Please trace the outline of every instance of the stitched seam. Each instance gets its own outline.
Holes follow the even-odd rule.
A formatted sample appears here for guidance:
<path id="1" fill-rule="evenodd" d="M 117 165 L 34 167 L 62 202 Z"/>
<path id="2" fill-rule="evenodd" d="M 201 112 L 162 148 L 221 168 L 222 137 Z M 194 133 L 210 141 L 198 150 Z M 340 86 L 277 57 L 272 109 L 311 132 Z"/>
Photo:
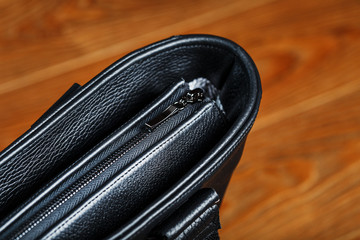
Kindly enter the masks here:
<path id="1" fill-rule="evenodd" d="M 205 48 L 215 49 L 220 51 L 222 52 L 226 52 L 234 56 L 236 56 L 231 52 L 227 50 L 227 49 L 209 45 L 205 44 L 194 44 L 196 45 L 182 46 L 176 47 L 163 52 L 158 53 L 154 55 L 149 56 L 147 59 L 135 61 L 134 64 L 138 63 L 142 64 L 150 62 L 153 58 L 161 56 L 180 49 L 191 49 L 200 47 Z M 24 154 L 28 153 L 31 148 L 35 145 L 31 143 L 24 149 L 20 151 Z M 123 69 L 122 73 L 126 73 L 132 70 L 134 65 L 132 65 L 128 67 L 124 69 Z M 61 109 L 63 109 L 63 107 L 61 107 L 50 117 L 41 124 L 40 123 L 39 127 L 47 122 L 48 119 L 52 117 Z M 116 76 L 113 80 L 116 81 L 117 79 L 118 81 L 120 76 Z M 80 102 L 83 102 L 90 97 L 87 97 Z M 70 104 L 70 102 L 74 99 L 70 99 L 70 101 L 65 104 Z M 100 79 L 106 78 L 108 76 L 104 76 Z M 100 88 L 102 86 L 100 85 L 96 87 Z M 74 105 L 74 109 L 78 108 Z M 61 122 L 61 118 L 60 120 L 55 122 Z M 69 149 L 65 149 L 66 152 Z M 43 140 L 44 138 L 39 137 Z M 108 81 L 105 82 L 108 83 Z M 54 130 L 54 128 L 51 129 Z M 41 140 L 40 143 L 42 142 Z"/>
<path id="2" fill-rule="evenodd" d="M 167 50 L 167 51 L 156 53 L 155 54 L 150 56 L 142 61 L 141 59 L 134 62 L 134 63 L 138 63 L 143 64 L 148 62 L 152 60 L 153 58 L 161 56 L 177 50 L 184 49 L 191 49 L 200 47 L 203 48 L 215 49 L 221 52 L 225 52 L 230 54 L 236 57 L 236 55 L 232 52 L 226 49 L 219 46 L 214 46 L 206 44 L 197 44 L 195 45 L 181 46 Z M 125 73 L 131 70 L 133 65 L 130 65 L 130 66 L 120 71 Z M 67 102 L 64 104 L 67 105 L 71 104 L 77 96 L 75 96 Z M 54 112 L 53 116 L 62 109 L 65 107 L 64 106 L 60 107 L 59 107 L 58 111 Z M 28 152 L 29 150 L 33 145 L 31 144 L 25 149 L 28 149 L 24 151 Z M 115 76 L 112 80 L 115 81 L 119 79 L 120 78 Z M 97 79 L 97 80 L 105 78 L 109 76 L 102 76 L 102 77 Z M 68 167 L 72 167 L 76 165 L 75 162 Z M 99 142 L 99 144 L 103 143 L 105 140 L 104 138 L 103 140 Z M 92 150 L 97 147 L 95 145 L 90 151 Z M 48 193 L 49 194 L 50 194 L 55 191 L 54 190 Z M 97 88 L 101 88 L 101 84 L 100 86 L 96 86 Z M 108 135 L 112 137 L 112 134 Z M 110 81 L 105 81 L 107 82 L 111 81 L 109 80 Z M 46 187 L 42 188 L 45 189 Z M 88 99 L 88 97 L 85 98 Z M 76 108 L 76 106 L 73 107 Z M 47 122 L 46 119 L 45 122 Z M 30 198 L 33 199 L 35 198 Z"/>
<path id="3" fill-rule="evenodd" d="M 148 58 L 142 61 L 141 60 L 135 61 L 134 64 L 139 63 L 143 64 L 149 62 L 154 59 L 153 58 L 161 56 L 180 49 L 191 49 L 200 47 L 205 48 L 214 49 L 218 50 L 222 52 L 226 52 L 234 56 L 235 56 L 234 53 L 233 53 L 228 50 L 224 48 L 221 48 L 217 46 L 214 46 L 206 44 L 194 44 L 196 45 L 182 46 L 176 47 L 163 52 L 160 52 L 154 55 L 149 56 Z M 31 150 L 35 143 L 33 143 L 30 143 L 28 146 L 21 150 L 21 153 L 25 154 L 29 152 L 29 150 Z M 48 118 L 41 124 L 40 123 L 39 127 L 46 124 L 45 123 L 49 121 L 49 119 L 62 109 L 65 107 L 58 107 L 60 108 L 56 111 Z M 124 69 L 123 69 L 122 73 L 125 73 L 132 70 L 132 66 L 135 66 L 133 65 L 132 65 Z M 71 98 L 70 101 L 66 103 L 66 105 L 72 103 L 70 102 L 77 97 Z M 119 76 L 115 76 L 113 80 L 119 80 Z M 87 100 L 91 97 L 87 97 L 80 102 L 84 102 L 87 98 Z M 103 77 L 96 80 L 99 80 L 108 77 L 106 76 L 101 76 Z M 55 122 L 62 122 L 60 118 L 59 120 Z M 72 108 L 77 109 L 77 105 Z M 96 87 L 100 88 L 102 86 L 100 85 Z M 54 127 L 50 130 L 54 131 Z M 65 151 L 69 150 L 66 147 Z M 45 138 L 39 137 L 43 140 Z M 40 145 L 41 143 L 43 141 L 40 141 Z M 39 142 L 38 142 L 35 144 L 39 144 Z M 108 83 L 108 81 L 105 82 Z M 26 137 L 29 138 L 29 136 Z"/>
<path id="4" fill-rule="evenodd" d="M 109 186 L 107 187 L 99 193 L 98 193 L 96 197 L 90 201 L 85 205 L 76 211 L 73 215 L 60 225 L 54 229 L 53 228 L 51 235 L 50 233 L 49 238 L 53 237 L 56 233 L 70 221 L 74 218 L 77 217 L 80 212 L 99 198 L 104 193 L 114 186 L 116 184 L 121 180 L 130 172 L 140 164 L 143 162 L 151 155 L 174 138 L 185 130 L 188 126 L 192 124 L 200 118 L 211 109 L 212 105 L 210 105 L 210 106 L 204 109 L 203 112 L 190 122 L 187 124 L 181 129 L 172 136 L 169 139 L 158 146 L 152 151 L 151 152 L 144 156 L 142 160 L 138 162 L 132 167 L 125 172 L 116 180 Z"/>
<path id="5" fill-rule="evenodd" d="M 70 169 L 71 169 L 78 164 L 83 157 L 92 152 L 104 143 L 110 139 L 114 136 L 115 136 L 118 129 L 116 129 L 103 139 L 97 144 L 89 150 L 82 156 L 75 161 L 75 162 L 71 164 L 62 171 L 66 171 Z M 44 191 L 60 178 L 61 174 L 61 173 L 50 182 L 40 189 L 37 191 L 41 194 Z M 26 201 L 26 203 L 28 203 L 34 200 L 39 194 L 35 194 Z M 164 99 L 160 96 L 156 98 L 155 97 L 154 101 L 158 101 L 162 99 L 163 99 L 163 102 L 168 100 L 171 96 L 165 99 Z M 52 194 L 58 190 L 58 187 L 55 188 L 45 195 L 48 196 Z M 134 116 L 133 118 L 131 118 L 122 125 L 125 125 L 134 120 Z M 137 114 L 142 114 L 146 111 L 145 107 L 144 109 L 140 110 Z M 19 211 L 17 211 L 10 215 L 9 219 L 13 216 L 17 214 Z M 184 87 L 184 84 L 183 84 L 177 88 L 174 92 L 181 89 L 181 87 Z M 112 141 L 113 142 L 117 140 Z M 145 118 L 147 117 L 146 115 Z M 133 128 L 136 126 L 132 127 Z"/>
<path id="6" fill-rule="evenodd" d="M 182 46 L 176 47 L 163 52 L 157 53 L 159 54 L 152 55 L 142 61 L 140 59 L 139 63 L 141 64 L 145 64 L 153 60 L 153 58 L 161 56 L 169 53 L 174 52 L 177 50 L 184 49 L 191 49 L 201 47 L 219 50 L 221 52 L 227 52 L 227 53 L 232 55 L 235 57 L 234 53 L 231 52 L 224 48 L 222 48 L 210 45 L 204 44 L 195 44 L 197 45 Z M 88 151 L 93 151 L 98 145 L 99 143 L 100 145 L 103 143 L 110 137 L 111 137 L 115 134 L 113 131 L 112 133 L 102 140 L 92 148 Z M 132 70 L 134 65 L 131 65 L 123 70 L 123 73 L 126 73 Z M 221 113 L 220 115 L 223 121 L 223 124 L 226 124 L 227 120 L 225 118 Z M 113 80 L 119 80 L 120 76 L 115 76 Z M 76 165 L 75 161 L 73 165 L 72 163 L 69 167 L 72 167 Z M 145 111 L 143 108 L 140 112 L 142 112 L 141 113 Z M 129 119 L 126 123 L 128 123 L 128 122 L 133 119 Z M 64 171 L 68 169 L 67 167 Z M 32 145 L 28 146 L 31 147 L 31 146 Z M 105 77 L 107 76 L 102 76 Z"/>
<path id="7" fill-rule="evenodd" d="M 213 174 L 214 170 L 224 163 L 224 159 L 226 159 L 234 150 L 243 139 L 246 134 L 248 133 L 251 128 L 253 124 L 251 124 L 246 130 L 243 134 L 240 135 L 239 140 L 235 142 L 235 143 L 227 152 L 221 161 L 220 161 L 205 175 L 203 179 L 207 179 L 209 176 Z M 163 213 L 167 211 L 168 209 L 176 204 L 180 201 L 178 197 L 177 199 L 165 208 L 162 212 Z M 144 229 L 150 225 L 156 220 L 152 219 L 142 227 L 139 229 Z M 193 191 L 196 187 L 197 186 L 193 186 L 186 192 L 190 192 Z M 161 218 L 163 214 L 159 213 L 159 218 Z"/>
<path id="8" fill-rule="evenodd" d="M 133 58 L 137 57 L 145 52 L 160 46 L 163 44 L 167 44 L 175 39 L 170 38 L 157 42 L 153 43 L 142 48 L 135 50 L 134 51 L 130 53 L 125 55 L 119 59 L 115 61 L 115 62 L 104 69 L 99 73 L 94 76 L 94 78 L 98 78 L 96 80 L 100 79 L 105 76 L 100 76 L 98 75 L 105 74 L 111 74 L 111 73 L 115 68 L 124 63 L 120 61 L 124 61 L 125 58 L 133 57 Z M 71 103 L 77 96 L 76 97 L 76 93 L 74 96 L 70 98 L 57 108 L 51 115 L 52 116 L 54 115 L 67 105 Z M 93 87 L 91 86 L 97 83 L 93 82 L 95 83 L 89 85 L 85 87 L 84 86 L 80 86 L 78 93 L 80 93 L 84 91 L 84 89 L 87 89 Z M 44 120 L 47 120 L 50 116 L 49 117 Z M 43 124 L 41 122 L 41 124 L 39 126 Z M 129 56 L 132 55 L 134 56 Z"/>
<path id="9" fill-rule="evenodd" d="M 39 214 L 35 214 L 32 218 L 31 217 L 27 223 L 23 224 L 24 227 L 21 228 L 25 230 L 21 230 L 16 233 L 23 232 L 27 229 L 26 226 L 30 225 L 34 225 L 30 223 L 35 221 L 35 220 L 38 216 L 42 212 L 46 211 L 46 209 L 52 208 L 51 213 L 47 214 L 46 217 L 58 208 L 63 204 L 63 202 L 58 204 L 53 209 L 54 201 L 55 200 L 62 196 L 67 189 L 65 189 L 62 193 L 58 194 L 49 204 L 42 208 L 37 213 Z M 135 146 L 148 137 L 150 133 L 146 133 L 143 137 L 136 142 L 132 147 L 123 153 L 117 158 L 120 158 L 125 155 L 128 151 L 132 150 L 134 146 Z M 72 184 L 76 184 L 83 177 L 88 174 L 100 164 L 97 164 L 92 168 L 84 174 L 76 181 Z M 37 221 L 42 221 L 43 220 L 38 220 L 35 222 L 38 222 L 33 226 L 32 226 L 30 230 L 26 230 L 26 233 L 19 237 L 10 237 L 18 239 L 21 238 L 34 228 L 39 222 Z M 167 119 L 154 129 L 158 128 L 163 125 L 170 120 L 170 119 L 171 118 Z M 117 150 L 112 153 L 114 153 L 120 149 L 121 148 L 125 147 L 125 146 L 130 143 L 128 142 L 123 145 Z M 77 192 L 70 196 L 71 199 Z M 19 234 L 14 234 L 15 236 Z M 110 166 L 106 168 L 106 169 L 110 167 Z M 110 164 L 113 165 L 113 164 L 114 163 Z M 100 176 L 95 177 L 96 178 Z M 81 189 L 83 188 L 82 186 Z M 67 201 L 70 199 L 66 200 Z"/>
<path id="10" fill-rule="evenodd" d="M 236 55 L 232 52 L 225 48 L 222 48 L 218 46 L 214 46 L 206 44 L 194 44 L 196 45 L 182 46 L 181 46 L 167 50 L 163 52 L 160 52 L 154 55 L 149 56 L 148 58 L 143 60 L 144 61 L 138 60 L 140 63 L 147 63 L 152 60 L 156 57 L 161 56 L 168 53 L 173 52 L 176 50 L 183 49 L 190 49 L 200 47 L 214 49 L 218 50 L 222 52 L 225 52 L 236 57 Z M 77 96 L 73 96 L 75 97 L 71 98 L 61 106 L 55 111 L 41 124 L 39 126 L 43 125 L 49 118 L 53 116 L 67 105 L 71 103 Z M 123 73 L 127 73 L 128 71 L 132 70 L 133 65 L 131 65 L 124 69 L 123 68 Z M 109 76 L 102 76 L 99 78 L 95 80 L 99 80 L 107 77 Z M 119 78 L 117 75 L 115 78 L 117 81 Z M 96 87 L 100 87 L 101 85 L 100 86 L 96 86 Z M 133 62 L 136 63 L 137 61 Z M 102 72 L 98 73 L 101 74 L 101 73 Z"/>
<path id="11" fill-rule="evenodd" d="M 150 61 L 155 57 L 161 56 L 161 55 L 172 52 L 176 50 L 183 49 L 189 49 L 199 47 L 210 48 L 218 50 L 222 52 L 225 52 L 236 57 L 236 55 L 232 52 L 225 48 L 222 48 L 218 46 L 214 46 L 206 44 L 197 44 L 193 45 L 185 46 L 181 46 L 153 55 L 149 56 L 148 58 L 143 60 L 143 63 L 146 63 Z M 67 105 L 71 103 L 77 96 L 74 96 L 67 101 L 68 102 L 63 103 L 63 105 L 59 106 L 56 111 L 55 111 L 41 124 L 39 126 L 43 125 L 43 123 L 47 120 L 52 116 L 53 116 Z M 129 66 L 123 70 L 124 72 L 125 73 L 131 70 L 133 65 L 132 65 L 130 66 Z M 101 77 L 96 80 L 102 79 L 108 77 L 106 76 L 101 76 Z M 116 80 L 120 79 L 117 77 L 115 77 Z M 108 74 L 112 74 L 110 71 Z M 115 71 L 117 70 L 113 69 L 111 69 Z M 99 73 L 100 75 L 103 71 Z M 113 67 L 117 67 L 119 66 L 115 66 Z M 107 68 L 103 70 L 105 71 Z M 137 57 L 139 56 L 134 56 Z M 99 87 L 101 86 L 96 86 Z"/>

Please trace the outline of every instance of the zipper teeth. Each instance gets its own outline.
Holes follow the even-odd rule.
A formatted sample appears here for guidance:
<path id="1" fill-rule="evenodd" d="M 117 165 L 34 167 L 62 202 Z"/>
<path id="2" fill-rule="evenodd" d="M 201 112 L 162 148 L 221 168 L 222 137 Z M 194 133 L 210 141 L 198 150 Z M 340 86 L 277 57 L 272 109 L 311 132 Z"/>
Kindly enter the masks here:
<path id="1" fill-rule="evenodd" d="M 21 227 L 10 239 L 18 240 L 22 238 L 48 216 L 59 207 L 67 201 L 79 191 L 87 185 L 93 180 L 97 177 L 118 160 L 130 150 L 133 148 L 149 135 L 151 131 L 149 132 L 140 132 L 111 155 L 92 169 L 73 184 L 67 189 L 58 197 L 52 201 L 37 214 Z M 187 103 L 192 103 L 203 100 L 203 91 L 200 89 L 196 89 L 189 92 L 185 95 L 178 101 L 174 103 L 174 105 L 181 105 L 180 111 L 189 104 Z M 168 118 L 158 124 L 160 125 L 155 126 L 153 130 L 163 124 L 169 120 Z"/>
<path id="2" fill-rule="evenodd" d="M 88 184 L 102 173 L 113 164 L 120 158 L 137 145 L 145 138 L 149 135 L 149 132 L 141 132 L 134 137 L 119 149 L 115 151 L 112 155 L 96 166 L 72 185 L 69 189 L 65 190 L 59 197 L 54 200 L 38 214 L 34 218 L 30 219 L 28 223 L 24 224 L 24 227 L 14 235 L 11 239 L 20 239 L 26 235 L 30 231 L 54 211 L 78 192 Z"/>

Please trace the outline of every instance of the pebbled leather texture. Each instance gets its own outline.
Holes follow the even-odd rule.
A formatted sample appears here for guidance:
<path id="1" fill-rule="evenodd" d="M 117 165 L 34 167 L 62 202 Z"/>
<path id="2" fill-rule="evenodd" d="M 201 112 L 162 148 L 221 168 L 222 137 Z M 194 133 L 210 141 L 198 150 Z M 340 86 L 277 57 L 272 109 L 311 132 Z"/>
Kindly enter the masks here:
<path id="1" fill-rule="evenodd" d="M 65 103 L 75 95 L 81 87 L 82 86 L 76 83 L 75 83 L 56 101 L 35 123 L 30 127 L 34 128 L 37 125 L 41 124 L 41 122 L 45 121 L 45 119 L 51 115 L 59 109 Z"/>
<path id="2" fill-rule="evenodd" d="M 178 46 L 187 44 L 201 48 L 205 44 L 209 49 L 214 49 L 212 59 L 217 58 L 219 64 L 204 64 L 208 67 L 202 68 L 205 73 L 208 68 L 208 74 L 213 71 L 222 73 L 215 76 L 211 74 L 206 77 L 220 90 L 220 98 L 231 126 L 224 136 L 218 139 L 218 144 L 211 149 L 195 166 L 166 192 L 160 196 L 151 204 L 112 234 L 108 236 L 108 239 L 142 239 L 146 238 L 150 231 L 164 219 L 170 215 L 198 190 L 203 187 L 212 187 L 219 193 L 222 198 L 230 177 L 242 154 L 246 137 L 250 130 L 253 124 L 258 111 L 261 97 L 261 88 L 260 79 L 254 63 L 245 51 L 236 44 L 226 39 L 205 35 L 192 35 L 188 36 L 180 36 L 170 44 L 163 47 L 174 48 Z M 219 49 L 226 57 L 217 54 Z M 207 61 L 204 58 L 200 65 Z M 222 68 L 221 72 L 216 68 Z M 203 73 L 204 76 L 208 75 Z"/>
<path id="3" fill-rule="evenodd" d="M 22 205 L 0 224 L 0 237 L 9 237 L 13 231 L 21 227 L 35 217 L 37 213 L 61 196 L 62 193 L 76 183 L 83 176 L 98 165 L 105 159 L 131 139 L 135 137 L 142 130 L 145 123 L 164 110 L 168 106 L 178 100 L 188 89 L 184 81 L 180 81 L 170 88 L 127 122 L 102 141 L 90 151 L 65 170 L 63 174 L 57 177 L 47 185 L 45 189 L 34 195 L 32 200 L 27 202 Z M 88 187 L 86 191 L 81 191 L 70 205 L 71 206 L 85 198 L 90 193 L 96 190 L 96 185 L 92 188 Z M 68 204 L 68 207 L 62 206 L 62 210 L 57 210 L 56 214 L 47 221 L 47 225 L 53 223 L 63 216 L 70 208 Z M 169 130 L 182 119 L 176 118 L 165 124 Z M 135 150 L 139 150 L 139 146 L 137 149 L 133 149 L 124 156 L 128 158 L 130 155 L 133 159 L 137 154 Z M 163 135 L 157 133 L 156 136 L 149 139 L 153 142 Z M 189 111 L 187 108 L 187 112 L 181 114 L 185 117 L 190 113 L 191 105 Z M 126 165 L 123 160 L 118 164 Z M 99 180 L 106 181 L 106 177 Z M 148 145 L 148 143 L 141 146 Z"/>
<path id="4" fill-rule="evenodd" d="M 196 163 L 195 159 L 197 159 L 211 147 L 225 125 L 221 118 L 219 110 L 215 107 L 214 103 L 205 103 L 202 108 L 184 122 L 171 131 L 163 138 L 126 168 L 120 172 L 110 181 L 68 215 L 60 221 L 54 226 L 49 229 L 48 233 L 41 236 L 45 239 L 97 239 L 105 236 L 115 230 L 119 226 L 124 223 L 134 214 L 140 211 L 160 194 L 167 189 L 192 167 Z M 205 140 L 201 138 L 203 133 L 210 137 Z M 82 232 L 76 230 L 81 226 Z"/>
<path id="5" fill-rule="evenodd" d="M 180 147 L 173 144 L 165 145 L 152 157 L 132 169 L 127 176 L 118 181 L 121 174 L 113 176 L 104 183 L 99 184 L 97 190 L 68 209 L 61 219 L 53 219 L 53 223 L 39 228 L 38 234 L 46 237 L 59 239 L 100 237 L 97 231 L 102 231 L 110 239 L 144 239 L 160 223 L 168 217 L 202 187 L 214 188 L 222 198 L 229 179 L 241 155 L 246 137 L 252 126 L 260 104 L 261 92 L 260 80 L 255 65 L 243 49 L 229 40 L 209 35 L 188 35 L 173 37 L 148 46 L 129 54 L 112 65 L 82 87 L 77 89 L 48 112 L 29 130 L 0 154 L 0 216 L 5 219 L 0 227 L 0 235 L 15 225 L 19 216 L 38 210 L 35 203 L 45 203 L 47 198 L 56 195 L 66 187 L 73 174 L 87 164 L 96 154 L 90 152 L 101 152 L 108 139 L 115 136 L 114 132 L 147 106 L 150 102 L 178 83 L 181 78 L 187 81 L 200 77 L 208 79 L 219 89 L 221 102 L 228 121 L 228 128 L 221 128 L 221 133 L 216 131 L 221 121 L 220 112 L 214 105 L 210 108 L 212 113 L 204 115 L 196 126 L 191 124 L 187 129 L 187 136 L 179 134 L 176 141 L 185 142 L 186 137 L 194 143 Z M 140 179 L 149 178 L 148 184 L 137 189 Z M 105 186 L 110 187 L 104 192 L 100 193 Z M 188 165 L 182 163 L 192 160 Z M 110 152 L 103 152 L 103 157 Z M 166 161 L 159 161 L 159 156 Z M 12 224 L 6 225 L 9 220 Z"/>

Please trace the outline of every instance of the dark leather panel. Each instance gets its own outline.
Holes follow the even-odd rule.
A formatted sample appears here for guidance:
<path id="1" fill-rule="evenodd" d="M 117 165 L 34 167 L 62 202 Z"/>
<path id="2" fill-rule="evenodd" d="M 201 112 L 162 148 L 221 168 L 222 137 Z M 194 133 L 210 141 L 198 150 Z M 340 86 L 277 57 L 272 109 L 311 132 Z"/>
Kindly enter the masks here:
<path id="1" fill-rule="evenodd" d="M 118 149 L 142 130 L 145 123 L 164 110 L 168 106 L 178 100 L 188 89 L 184 81 L 180 81 L 169 88 L 162 94 L 123 125 L 102 141 L 73 164 L 61 175 L 55 179 L 43 189 L 33 196 L 33 200 L 28 201 L 19 207 L 11 216 L 0 223 L 0 236 L 6 236 L 26 223 L 33 219 L 35 215 L 52 202 L 68 188 L 112 153 Z M 51 220 L 52 222 L 56 221 L 62 215 L 66 213 L 66 209 L 61 214 L 57 214 L 56 218 Z M 85 198 L 86 194 L 82 197 Z"/>
<path id="2" fill-rule="evenodd" d="M 85 185 L 80 183 L 81 188 L 80 190 L 76 189 L 76 193 L 72 194 L 71 198 L 67 197 L 65 202 L 60 201 L 61 204 L 53 203 L 54 199 L 61 197 L 62 193 L 57 196 L 50 201 L 48 199 L 47 204 L 40 204 L 50 208 L 49 203 L 57 207 L 51 207 L 52 211 L 46 218 L 43 218 L 41 222 L 38 222 L 36 226 L 32 228 L 30 233 L 25 236 L 28 238 L 35 239 L 40 235 L 48 228 L 65 216 L 70 212 L 74 210 L 82 204 L 82 202 L 89 198 L 110 179 L 115 177 L 120 174 L 124 168 L 141 157 L 139 155 L 147 151 L 146 149 L 155 148 L 157 144 L 165 136 L 175 128 L 182 124 L 182 122 L 194 113 L 202 105 L 207 103 L 209 101 L 205 101 L 202 103 L 198 103 L 193 105 L 189 105 L 175 116 L 171 118 L 141 140 L 136 140 L 138 144 L 129 150 L 126 150 L 124 154 L 98 176 L 96 178 L 92 177 L 91 182 Z M 22 218 L 8 230 L 9 233 L 5 233 L 1 236 L 12 236 L 11 229 L 18 229 L 22 222 L 30 224 Z M 33 219 L 36 213 L 35 213 L 26 218 Z M 123 143 L 120 148 L 128 145 L 127 143 Z M 90 171 L 85 172 L 81 171 L 84 175 L 90 173 Z M 72 186 L 68 183 L 66 183 L 68 189 Z M 44 210 L 40 208 L 39 213 L 44 212 Z M 144 127 L 144 125 L 139 125 L 139 129 Z M 94 171 L 91 171 L 91 176 L 94 176 Z M 80 182 L 84 179 L 83 177 L 77 181 Z M 37 222 L 35 219 L 31 222 Z M 94 167 L 95 170 L 100 168 Z M 108 157 L 112 157 L 111 153 Z M 119 142 L 122 139 L 118 139 Z M 147 179 L 144 176 L 143 179 Z M 117 219 L 118 222 L 121 219 Z"/>
<path id="3" fill-rule="evenodd" d="M 183 41 L 194 44 L 209 44 L 223 49 L 234 58 L 232 62 L 223 61 L 223 68 L 231 71 L 219 78 L 210 78 L 210 80 L 220 88 L 221 100 L 228 118 L 230 121 L 231 127 L 223 137 L 218 140 L 219 144 L 213 148 L 190 171 L 174 184 L 172 189 L 160 196 L 150 205 L 140 213 L 107 238 L 110 239 L 144 239 L 155 226 L 168 216 L 198 190 L 203 186 L 210 187 L 216 186 L 222 193 L 226 188 L 227 182 L 222 179 L 229 179 L 241 155 L 247 135 L 253 124 L 258 111 L 261 97 L 261 88 L 260 79 L 255 65 L 252 60 L 244 50 L 234 43 L 225 39 L 209 36 L 197 35 L 193 35 L 174 40 L 174 45 Z M 221 186 L 216 182 L 222 182 Z"/>
<path id="4" fill-rule="evenodd" d="M 50 230 L 47 234 L 43 235 L 44 238 L 67 239 L 97 239 L 105 236 L 113 231 L 119 226 L 124 223 L 135 213 L 141 211 L 143 207 L 150 203 L 162 192 L 166 190 L 196 163 L 193 159 L 199 159 L 199 157 L 211 148 L 219 135 L 224 128 L 225 124 L 219 111 L 214 105 L 214 102 L 203 105 L 202 109 L 171 132 L 162 140 L 146 152 L 127 168 L 120 173 L 110 182 L 65 218 Z M 202 138 L 203 134 L 210 136 L 206 139 Z"/>
<path id="5" fill-rule="evenodd" d="M 12 210 L 42 186 L 49 182 L 51 178 L 59 173 L 108 135 L 117 127 L 122 124 L 177 80 L 182 77 L 189 80 L 200 76 L 212 79 L 217 79 L 223 75 L 227 65 L 233 60 L 233 56 L 220 48 L 210 46 L 206 44 L 200 44 L 196 45 L 185 42 L 182 46 L 166 49 L 159 47 L 153 52 L 144 53 L 140 58 L 137 53 L 131 54 L 136 56 L 133 62 L 129 61 L 118 67 L 111 67 L 107 74 L 102 74 L 84 87 L 71 101 L 68 106 L 50 117 L 36 128 L 32 129 L 18 141 L 14 143 L 15 147 L 10 146 L 11 151 L 7 150 L 0 156 L 0 215 L 4 216 Z"/>
<path id="6" fill-rule="evenodd" d="M 64 101 L 26 133 L 0 154 L 0 216 L 4 217 L 44 186 L 42 195 L 54 193 L 52 186 L 60 186 L 69 179 L 63 169 L 70 169 L 69 174 L 82 164 L 75 162 L 91 149 L 101 149 L 105 139 L 169 87 L 182 78 L 188 81 L 198 77 L 205 77 L 220 89 L 220 97 L 231 128 L 214 138 L 212 129 L 220 121 L 205 119 L 200 127 L 190 126 L 191 140 L 197 144 L 186 144 L 180 148 L 170 144 L 160 149 L 172 149 L 167 157 L 157 153 L 159 157 L 166 159 L 165 163 L 154 157 L 146 164 L 133 168 L 134 174 L 111 186 L 112 191 L 103 194 L 89 205 L 84 204 L 97 196 L 95 194 L 81 204 L 84 208 L 79 207 L 76 216 L 69 215 L 58 223 L 59 231 L 54 230 L 52 237 L 64 238 L 97 237 L 95 231 L 102 231 L 113 239 L 144 239 L 153 228 L 170 215 L 203 186 L 215 188 L 222 196 L 233 170 L 240 158 L 246 137 L 252 126 L 258 110 L 261 96 L 260 80 L 255 65 L 243 49 L 231 41 L 217 37 L 204 35 L 191 35 L 187 36 L 177 36 L 149 46 L 128 55 L 112 65 L 74 93 L 69 100 Z M 173 160 L 178 158 L 193 161 L 184 169 Z M 149 176 L 148 185 L 139 187 L 139 178 Z M 167 172 L 157 172 L 168 167 L 175 173 L 170 177 L 165 177 Z M 49 184 L 60 172 L 64 173 L 56 181 L 61 185 Z M 185 143 L 186 136 L 181 134 L 176 138 Z M 209 120 L 208 126 L 203 125 Z M 104 219 L 110 220 L 103 224 Z"/>

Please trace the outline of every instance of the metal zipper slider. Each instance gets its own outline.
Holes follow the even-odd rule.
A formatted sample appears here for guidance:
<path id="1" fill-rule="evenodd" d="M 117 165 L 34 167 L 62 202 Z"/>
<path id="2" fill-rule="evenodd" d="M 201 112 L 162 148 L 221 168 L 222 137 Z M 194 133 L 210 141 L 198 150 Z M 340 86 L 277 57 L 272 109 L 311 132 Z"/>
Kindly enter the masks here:
<path id="1" fill-rule="evenodd" d="M 197 102 L 201 102 L 204 98 L 204 93 L 202 89 L 198 88 L 191 90 L 184 95 L 180 100 L 174 103 L 167 108 L 161 113 L 146 123 L 144 124 L 151 130 L 155 129 L 157 126 L 163 122 L 183 109 L 190 103 L 191 104 Z"/>

